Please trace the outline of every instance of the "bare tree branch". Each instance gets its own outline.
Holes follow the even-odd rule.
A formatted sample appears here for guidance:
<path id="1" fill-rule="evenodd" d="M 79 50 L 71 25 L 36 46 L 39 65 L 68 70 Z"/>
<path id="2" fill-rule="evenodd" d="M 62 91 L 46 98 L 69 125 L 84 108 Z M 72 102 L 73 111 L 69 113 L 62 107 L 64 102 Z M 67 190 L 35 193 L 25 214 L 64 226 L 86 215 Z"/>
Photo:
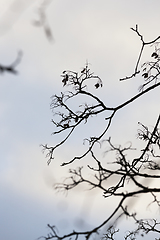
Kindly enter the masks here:
<path id="1" fill-rule="evenodd" d="M 61 183 L 55 183 L 54 188 L 58 191 L 69 191 L 82 184 L 86 184 L 90 191 L 97 188 L 103 198 L 107 199 L 112 197 L 117 199 L 118 203 L 114 206 L 110 215 L 108 216 L 98 225 L 87 231 L 74 231 L 64 235 L 60 235 L 54 226 L 48 225 L 50 232 L 47 237 L 42 237 L 47 240 L 52 239 L 60 240 L 65 239 L 92 239 L 102 232 L 103 227 L 106 227 L 106 232 L 102 235 L 101 239 L 109 239 L 113 240 L 120 231 L 117 227 L 120 220 L 125 216 L 131 219 L 136 224 L 136 229 L 128 232 L 123 239 L 135 239 L 140 233 L 142 237 L 152 232 L 159 234 L 160 230 L 158 220 L 154 218 L 150 219 L 138 219 L 136 212 L 132 212 L 131 203 L 134 199 L 149 195 L 152 199 L 147 205 L 155 204 L 158 209 L 160 208 L 160 202 L 159 197 L 160 189 L 159 185 L 154 184 L 160 177 L 159 171 L 160 167 L 159 158 L 160 160 L 160 132 L 159 128 L 160 122 L 160 112 L 151 131 L 144 123 L 139 123 L 141 129 L 138 129 L 138 139 L 144 141 L 144 148 L 137 152 L 137 157 L 133 158 L 132 152 L 138 150 L 129 143 L 124 147 L 121 145 L 115 145 L 112 141 L 110 136 L 106 141 L 104 139 L 116 115 L 116 113 L 130 104 L 140 99 L 146 94 L 160 86 L 159 76 L 160 74 L 160 60 L 158 42 L 160 36 L 149 42 L 145 42 L 143 37 L 140 33 L 137 26 L 131 29 L 138 35 L 142 44 L 140 52 L 132 76 L 120 80 L 126 80 L 137 76 L 140 72 L 139 68 L 142 56 L 146 46 L 153 46 L 154 50 L 151 56 L 152 60 L 142 64 L 142 77 L 145 81 L 140 88 L 138 93 L 122 103 L 116 106 L 107 106 L 98 95 L 88 90 L 89 82 L 95 89 L 99 90 L 103 85 L 101 78 L 90 71 L 88 62 L 80 73 L 74 71 L 66 70 L 61 74 L 63 87 L 69 87 L 69 91 L 61 93 L 61 96 L 53 95 L 51 105 L 54 118 L 52 122 L 57 129 L 53 134 L 57 134 L 66 133 L 65 138 L 54 146 L 42 145 L 44 151 L 47 151 L 48 165 L 54 157 L 54 152 L 57 148 L 62 147 L 71 136 L 74 131 L 81 123 L 87 124 L 90 117 L 96 116 L 106 112 L 107 117 L 104 120 L 106 124 L 103 130 L 96 136 L 91 136 L 83 140 L 88 144 L 87 149 L 79 156 L 74 156 L 71 160 L 63 162 L 61 166 L 70 165 L 77 160 L 80 160 L 87 156 L 90 161 L 84 166 L 78 167 L 74 169 L 69 169 L 69 176 Z M 109 147 L 105 154 L 106 158 L 112 152 L 112 157 L 107 163 L 98 158 L 94 147 L 97 143 L 100 147 L 103 142 Z M 76 110 L 70 106 L 69 101 L 74 102 L 78 97 L 82 97 L 84 103 L 79 105 Z M 86 177 L 84 173 L 87 170 L 88 174 Z"/>

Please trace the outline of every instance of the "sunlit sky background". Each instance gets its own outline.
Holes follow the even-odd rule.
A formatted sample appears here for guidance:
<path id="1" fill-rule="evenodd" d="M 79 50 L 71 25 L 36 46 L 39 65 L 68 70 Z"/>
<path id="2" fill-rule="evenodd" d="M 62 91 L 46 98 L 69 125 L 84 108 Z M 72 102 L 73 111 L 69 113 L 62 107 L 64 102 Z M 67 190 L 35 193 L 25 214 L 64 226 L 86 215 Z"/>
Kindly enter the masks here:
<path id="1" fill-rule="evenodd" d="M 62 181 L 66 174 L 67 169 L 59 167 L 61 163 L 72 155 L 79 153 L 83 142 L 82 127 L 65 146 L 57 150 L 54 162 L 47 166 L 45 157 L 39 144 L 55 144 L 62 138 L 51 135 L 54 130 L 51 120 L 52 114 L 50 107 L 51 97 L 54 93 L 58 94 L 63 90 L 60 76 L 63 70 L 68 69 L 76 71 L 81 71 L 86 62 L 89 61 L 91 70 L 102 79 L 104 86 L 98 93 L 108 106 L 116 106 L 136 94 L 143 80 L 139 77 L 128 81 L 119 82 L 119 79 L 133 73 L 140 48 L 140 39 L 130 28 L 138 24 L 140 32 L 146 41 L 154 40 L 160 33 L 160 16 L 159 12 L 160 6 L 160 0 L 111 0 L 52 0 L 48 6 L 47 11 L 48 22 L 52 31 L 54 40 L 50 42 L 47 38 L 42 28 L 35 27 L 32 22 L 38 19 L 37 9 L 43 1 L 0 0 L 0 63 L 7 66 L 16 59 L 18 51 L 23 51 L 23 56 L 21 62 L 16 68 L 19 72 L 17 76 L 7 73 L 0 75 L 0 146 L 1 150 L 0 165 L 0 238 L 4 240 L 34 240 L 43 235 L 47 234 L 47 224 L 56 225 L 61 233 L 66 233 L 73 229 L 81 229 L 84 218 L 87 227 L 94 226 L 104 221 L 110 210 L 100 195 L 79 189 L 67 195 L 54 193 L 53 184 L 57 181 Z M 118 113 L 106 138 L 112 135 L 114 142 L 123 144 L 129 140 L 136 142 L 137 121 L 153 126 L 158 116 L 159 100 L 159 90 L 155 90 L 154 94 L 150 93 Z M 92 119 L 90 126 L 85 126 L 84 137 L 88 136 L 93 131 L 92 135 L 100 133 L 105 123 L 102 117 L 99 124 L 97 119 Z M 144 61 L 150 58 L 150 48 L 144 55 Z M 84 163 L 76 163 L 81 166 Z"/>

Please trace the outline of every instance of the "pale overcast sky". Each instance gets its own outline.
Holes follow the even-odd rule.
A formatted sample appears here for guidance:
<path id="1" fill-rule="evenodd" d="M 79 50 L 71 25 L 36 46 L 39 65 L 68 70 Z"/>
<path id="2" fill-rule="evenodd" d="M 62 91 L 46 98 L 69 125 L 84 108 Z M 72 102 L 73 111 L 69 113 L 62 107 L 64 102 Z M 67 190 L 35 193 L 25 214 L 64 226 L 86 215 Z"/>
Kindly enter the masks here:
<path id="1" fill-rule="evenodd" d="M 47 10 L 48 22 L 52 30 L 54 41 L 50 43 L 44 33 L 43 29 L 35 27 L 32 23 L 38 18 L 37 9 L 43 1 L 0 0 L 0 64 L 5 65 L 12 63 L 21 49 L 23 53 L 22 60 L 16 68 L 20 74 L 14 75 L 7 73 L 0 75 L 0 144 L 1 148 L 0 167 L 0 238 L 4 240 L 34 240 L 41 236 L 47 234 L 47 224 L 56 225 L 62 234 L 80 226 L 82 216 L 85 220 L 87 227 L 94 226 L 104 220 L 111 209 L 104 211 L 105 201 L 97 194 L 79 189 L 74 193 L 70 193 L 66 196 L 62 194 L 57 195 L 53 189 L 53 184 L 57 181 L 62 181 L 68 169 L 61 168 L 59 164 L 70 157 L 70 152 L 77 154 L 83 139 L 81 130 L 86 134 L 83 128 L 63 147 L 56 152 L 56 161 L 47 167 L 45 156 L 39 144 L 54 144 L 60 139 L 50 134 L 54 131 L 51 123 L 52 113 L 50 109 L 50 98 L 54 93 L 58 94 L 63 90 L 60 76 L 63 70 L 68 69 L 80 71 L 88 60 L 91 68 L 104 81 L 104 87 L 99 93 L 102 99 L 110 106 L 115 106 L 123 102 L 137 93 L 142 80 L 139 78 L 119 83 L 120 78 L 132 74 L 140 48 L 140 42 L 138 36 L 129 29 L 137 24 L 146 41 L 154 40 L 160 33 L 159 23 L 160 19 L 160 0 L 136 0 L 52 0 Z M 157 89 L 152 95 L 152 93 L 118 113 L 107 136 L 113 135 L 114 142 L 123 144 L 129 140 L 135 141 L 137 122 L 140 121 L 151 126 L 156 122 L 160 97 Z M 97 120 L 87 128 L 97 134 L 99 129 L 105 122 L 95 125 Z M 144 56 L 147 60 L 149 49 Z M 100 201 L 102 207 L 99 209 Z M 83 196 L 80 196 L 82 190 Z"/>

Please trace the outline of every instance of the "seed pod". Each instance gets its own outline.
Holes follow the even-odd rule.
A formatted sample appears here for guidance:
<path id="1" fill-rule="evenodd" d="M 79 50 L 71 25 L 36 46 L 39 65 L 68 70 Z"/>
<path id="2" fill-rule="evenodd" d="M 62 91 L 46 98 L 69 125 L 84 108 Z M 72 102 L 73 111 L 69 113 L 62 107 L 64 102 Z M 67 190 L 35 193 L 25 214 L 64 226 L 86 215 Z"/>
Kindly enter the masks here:
<path id="1" fill-rule="evenodd" d="M 99 86 L 99 83 L 96 83 L 95 86 L 96 89 L 99 88 L 100 84 Z"/>
<path id="2" fill-rule="evenodd" d="M 151 56 L 152 57 L 156 58 L 154 59 L 158 58 L 158 54 L 155 52 L 153 52 Z"/>
<path id="3" fill-rule="evenodd" d="M 86 69 L 85 67 L 81 72 L 82 73 L 84 73 Z"/>
<path id="4" fill-rule="evenodd" d="M 68 75 L 66 74 L 62 80 L 62 81 L 64 85 L 63 85 L 64 87 L 67 83 L 68 79 Z"/>
<path id="5" fill-rule="evenodd" d="M 145 73 L 141 75 L 145 78 L 148 78 L 148 73 Z"/>

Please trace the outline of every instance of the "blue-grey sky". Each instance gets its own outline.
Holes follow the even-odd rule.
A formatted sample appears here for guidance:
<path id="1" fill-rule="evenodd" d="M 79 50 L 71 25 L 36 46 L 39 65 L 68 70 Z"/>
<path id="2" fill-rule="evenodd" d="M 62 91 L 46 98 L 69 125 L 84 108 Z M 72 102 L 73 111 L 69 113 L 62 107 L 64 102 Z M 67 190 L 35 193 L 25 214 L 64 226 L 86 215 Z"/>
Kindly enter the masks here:
<path id="1" fill-rule="evenodd" d="M 98 208 L 102 197 L 94 193 L 88 193 L 79 188 L 76 192 L 66 195 L 56 195 L 53 189 L 53 184 L 57 181 L 62 181 L 68 170 L 59 166 L 62 162 L 70 157 L 70 153 L 77 153 L 80 148 L 82 129 L 75 134 L 73 140 L 57 151 L 55 161 L 48 167 L 46 163 L 46 159 L 40 146 L 41 143 L 55 144 L 60 139 L 50 134 L 54 131 L 51 123 L 52 113 L 50 109 L 50 98 L 54 93 L 58 93 L 63 90 L 60 76 L 63 70 L 68 69 L 80 71 L 88 59 L 93 71 L 102 78 L 105 87 L 98 93 L 109 106 L 115 106 L 131 97 L 138 92 L 138 87 L 143 81 L 139 78 L 125 82 L 119 82 L 119 78 L 132 74 L 140 48 L 140 42 L 138 36 L 129 29 L 137 24 L 146 41 L 154 40 L 160 33 L 159 25 L 160 17 L 159 12 L 160 4 L 159 0 L 150 1 L 126 0 L 52 0 L 47 10 L 48 22 L 52 30 L 54 41 L 49 43 L 42 29 L 36 27 L 31 23 L 38 18 L 37 9 L 43 1 L 8 0 L 0 0 L 0 61 L 1 65 L 7 65 L 14 61 L 19 50 L 23 51 L 23 57 L 17 68 L 19 75 L 13 75 L 6 73 L 0 75 L 0 144 L 1 148 L 0 167 L 0 225 L 1 239 L 6 240 L 33 240 L 47 233 L 47 223 L 54 224 L 63 232 L 67 231 L 80 225 L 80 220 L 83 215 L 89 227 L 104 220 L 110 209 Z M 122 140 L 122 144 L 129 140 L 135 141 L 137 122 L 141 121 L 151 126 L 155 123 L 157 117 L 160 97 L 157 89 L 152 95 L 152 93 L 118 113 L 107 136 L 112 134 L 115 144 Z M 93 121 L 88 130 L 88 134 L 92 131 L 98 132 L 99 127 L 103 126 L 104 122 L 99 125 Z M 150 49 L 147 49 L 143 59 L 148 60 Z M 92 204 L 87 205 L 87 197 Z M 101 206 L 106 206 L 103 198 Z M 85 194 L 81 197 L 81 191 Z M 82 132 L 87 134 L 87 130 Z"/>

